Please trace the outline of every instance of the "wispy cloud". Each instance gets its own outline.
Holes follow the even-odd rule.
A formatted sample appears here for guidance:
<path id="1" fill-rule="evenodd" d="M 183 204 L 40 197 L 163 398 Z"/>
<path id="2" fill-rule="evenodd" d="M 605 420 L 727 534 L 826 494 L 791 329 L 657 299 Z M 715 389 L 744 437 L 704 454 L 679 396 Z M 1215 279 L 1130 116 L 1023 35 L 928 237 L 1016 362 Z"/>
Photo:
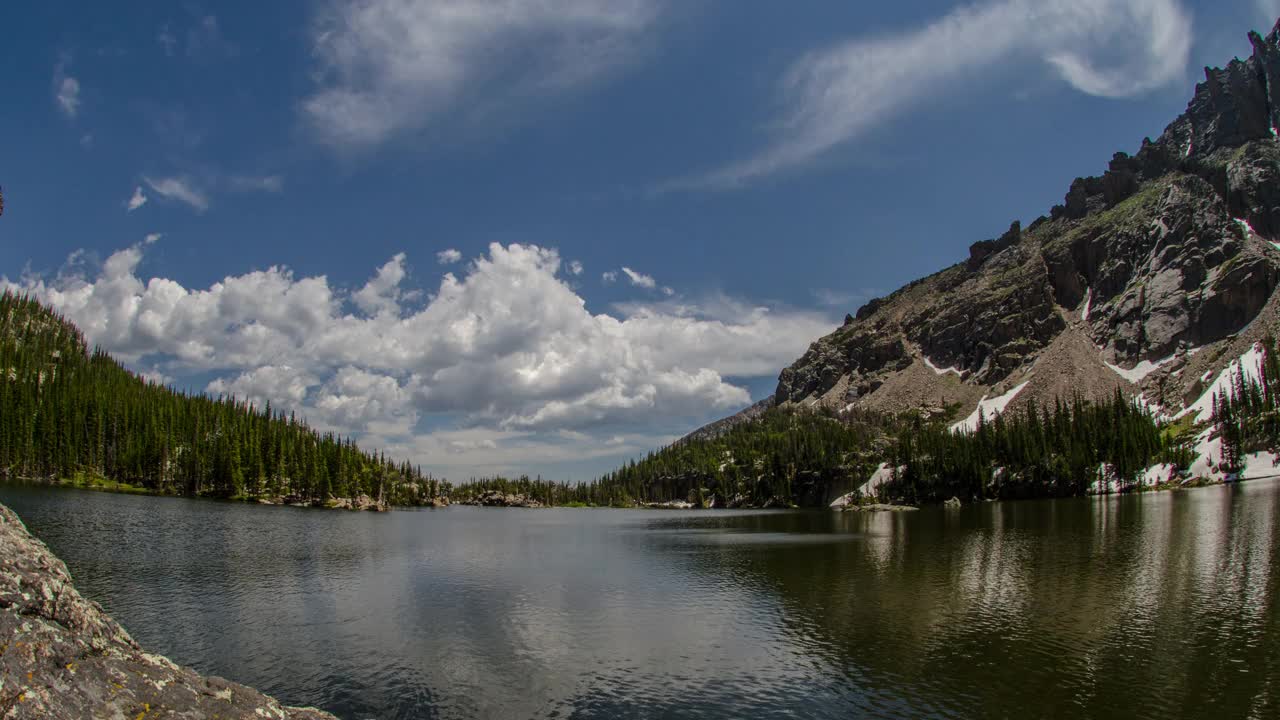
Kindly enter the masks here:
<path id="1" fill-rule="evenodd" d="M 618 275 L 617 271 L 607 271 L 602 273 L 601 277 L 603 284 L 611 284 L 617 281 Z"/>
<path id="2" fill-rule="evenodd" d="M 136 186 L 132 195 L 126 203 L 127 212 L 132 212 L 140 208 L 147 203 L 148 199 L 141 186 Z"/>
<path id="3" fill-rule="evenodd" d="M 207 210 L 209 206 L 209 200 L 206 194 L 195 186 L 190 179 L 182 177 L 157 178 L 143 177 L 144 182 L 157 194 L 167 199 L 179 201 L 189 206 L 197 212 L 201 213 Z"/>
<path id="4" fill-rule="evenodd" d="M 456 249 L 450 248 L 441 251 L 436 254 L 438 264 L 443 265 L 449 265 L 459 262 L 462 258 L 461 252 Z"/>
<path id="5" fill-rule="evenodd" d="M 669 183 L 669 188 L 731 188 L 785 170 L 801 167 L 915 106 L 953 91 L 999 63 L 1016 63 L 1037 58 L 1045 62 L 1076 90 L 1102 97 L 1129 97 L 1164 85 L 1180 77 L 1187 65 L 1192 38 L 1190 15 L 1178 0 L 991 0 L 959 8 L 917 30 L 851 40 L 810 53 L 796 61 L 783 76 L 776 92 L 780 112 L 774 123 L 772 140 L 752 155 L 711 172 Z"/>
<path id="6" fill-rule="evenodd" d="M 54 77 L 55 101 L 62 112 L 68 117 L 73 119 L 77 116 L 80 105 L 80 95 L 81 87 L 77 78 L 69 75 L 65 72 L 65 66 L 68 61 L 64 59 L 55 66 Z"/>
<path id="7" fill-rule="evenodd" d="M 573 260 L 568 265 L 568 271 L 571 275 L 580 276 L 584 271 L 584 266 L 579 260 Z"/>
<path id="8" fill-rule="evenodd" d="M 651 276 L 637 272 L 628 267 L 623 267 L 622 271 L 627 277 L 631 285 L 647 289 L 654 289 L 656 286 L 656 280 Z"/>
<path id="9" fill-rule="evenodd" d="M 324 142 L 342 148 L 375 146 L 398 133 L 421 127 L 466 99 L 491 104 L 506 97 L 550 95 L 587 85 L 632 60 L 640 38 L 654 23 L 667 0 L 498 0 L 491 2 L 364 0 L 350 3 L 331 3 L 314 27 L 314 53 L 319 63 L 319 89 L 301 104 L 305 118 Z"/>

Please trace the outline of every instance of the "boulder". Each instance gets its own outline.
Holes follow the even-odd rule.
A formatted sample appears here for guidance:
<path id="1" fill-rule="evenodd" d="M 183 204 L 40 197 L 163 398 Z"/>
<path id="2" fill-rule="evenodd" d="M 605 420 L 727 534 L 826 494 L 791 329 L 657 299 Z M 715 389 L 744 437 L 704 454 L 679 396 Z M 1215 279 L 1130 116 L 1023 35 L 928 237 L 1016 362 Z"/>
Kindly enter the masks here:
<path id="1" fill-rule="evenodd" d="M 251 688 L 213 676 L 204 677 L 165 658 L 145 652 L 98 604 L 85 598 L 76 590 L 66 566 L 40 541 L 30 535 L 19 518 L 10 509 L 0 505 L 0 716 L 8 720 L 44 720 L 54 718 L 274 718 L 288 720 L 337 720 L 331 715 L 316 709 L 289 707 Z"/>

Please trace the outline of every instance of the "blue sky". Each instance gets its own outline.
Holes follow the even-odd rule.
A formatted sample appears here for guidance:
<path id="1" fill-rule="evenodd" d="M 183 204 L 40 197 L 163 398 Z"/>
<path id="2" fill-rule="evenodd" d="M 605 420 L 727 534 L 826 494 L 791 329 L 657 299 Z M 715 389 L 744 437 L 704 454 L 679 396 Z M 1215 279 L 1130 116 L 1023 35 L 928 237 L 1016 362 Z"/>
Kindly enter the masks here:
<path id="1" fill-rule="evenodd" d="M 880 3 L 629 0 L 367 0 L 346 4 L 316 2 L 22 3 L 6 9 L 0 28 L 0 177 L 7 205 L 0 223 L 0 277 L 55 304 L 133 368 L 185 388 L 265 399 L 457 480 L 501 471 L 582 480 L 771 392 L 779 370 L 865 300 L 965 257 L 968 245 L 1049 210 L 1076 176 L 1099 173 L 1115 150 L 1133 151 L 1182 111 L 1203 68 L 1248 52 L 1247 29 L 1270 29 L 1280 1 L 1103 0 Z"/>

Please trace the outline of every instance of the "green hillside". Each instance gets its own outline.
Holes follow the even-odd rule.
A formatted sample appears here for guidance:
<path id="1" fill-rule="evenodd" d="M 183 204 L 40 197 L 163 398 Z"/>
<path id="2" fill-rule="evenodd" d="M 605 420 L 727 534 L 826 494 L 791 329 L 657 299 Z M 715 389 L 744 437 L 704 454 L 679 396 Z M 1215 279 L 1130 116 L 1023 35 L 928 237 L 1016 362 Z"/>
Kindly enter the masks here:
<path id="1" fill-rule="evenodd" d="M 15 480 L 66 483 L 163 494 L 333 505 L 365 496 L 365 504 L 409 505 L 426 503 L 449 488 L 415 467 L 358 448 L 351 440 L 317 432 L 298 419 L 233 398 L 212 398 L 180 392 L 139 378 L 101 350 L 88 348 L 83 335 L 74 325 L 32 299 L 5 292 L 0 298 L 0 478 Z"/>

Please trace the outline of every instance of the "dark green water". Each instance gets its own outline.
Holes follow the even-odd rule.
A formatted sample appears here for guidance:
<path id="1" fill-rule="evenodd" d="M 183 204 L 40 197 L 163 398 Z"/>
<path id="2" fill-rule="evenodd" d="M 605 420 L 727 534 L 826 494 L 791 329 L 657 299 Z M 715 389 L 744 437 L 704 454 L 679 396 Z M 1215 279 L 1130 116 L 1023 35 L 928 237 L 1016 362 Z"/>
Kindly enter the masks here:
<path id="1" fill-rule="evenodd" d="M 295 704 L 315 704 L 346 718 L 743 718 L 937 717 L 942 718 L 1280 718 L 1280 483 L 1260 480 L 1246 485 L 1121 498 L 993 504 L 901 514 L 454 509 L 373 515 L 1 486 L 0 495 L 68 563 L 82 592 L 102 602 L 146 647 L 200 669 L 253 685 Z"/>

